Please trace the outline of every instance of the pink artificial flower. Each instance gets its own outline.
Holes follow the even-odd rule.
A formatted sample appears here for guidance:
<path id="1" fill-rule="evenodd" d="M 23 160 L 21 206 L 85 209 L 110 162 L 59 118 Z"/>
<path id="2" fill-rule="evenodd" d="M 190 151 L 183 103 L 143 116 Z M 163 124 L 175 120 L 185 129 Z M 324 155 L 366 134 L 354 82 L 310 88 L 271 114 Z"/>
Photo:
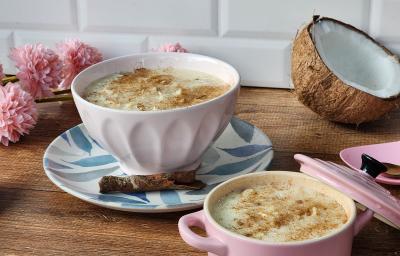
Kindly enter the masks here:
<path id="1" fill-rule="evenodd" d="M 28 44 L 18 48 L 12 48 L 10 55 L 10 59 L 14 61 L 18 71 L 17 76 L 23 89 L 31 94 L 34 99 L 52 96 L 53 94 L 51 89 L 57 88 L 62 79 L 62 63 L 57 54 L 52 50 L 41 44 L 30 45 Z"/>
<path id="2" fill-rule="evenodd" d="M 84 69 L 98 62 L 102 61 L 103 58 L 101 54 L 98 49 L 82 42 L 77 39 L 70 39 L 58 44 L 57 48 L 62 59 L 64 63 L 63 71 L 64 79 L 59 86 L 60 89 L 66 89 L 70 88 L 71 83 L 75 76 Z"/>
<path id="3" fill-rule="evenodd" d="M 183 48 L 180 44 L 180 43 L 173 44 L 169 43 L 162 45 L 155 51 L 164 52 L 177 52 L 186 53 L 188 52 L 187 49 Z"/>
<path id="4" fill-rule="evenodd" d="M 3 145 L 8 146 L 9 141 L 16 143 L 18 141 L 21 135 L 28 134 L 31 129 L 35 126 L 38 116 L 36 105 L 34 99 L 28 92 L 24 91 L 18 83 L 8 83 L 4 86 L 0 86 L 0 140 Z"/>

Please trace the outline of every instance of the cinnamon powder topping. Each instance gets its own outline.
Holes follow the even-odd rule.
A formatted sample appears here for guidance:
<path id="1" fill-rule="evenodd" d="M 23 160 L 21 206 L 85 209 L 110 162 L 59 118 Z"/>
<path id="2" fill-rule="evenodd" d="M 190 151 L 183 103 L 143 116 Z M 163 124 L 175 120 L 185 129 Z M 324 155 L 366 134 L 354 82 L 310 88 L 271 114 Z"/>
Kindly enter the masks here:
<path id="1" fill-rule="evenodd" d="M 219 224 L 232 231 L 248 237 L 275 242 L 279 242 L 298 241 L 321 237 L 330 233 L 344 224 L 348 219 L 344 208 L 332 198 L 310 188 L 303 187 L 287 182 L 276 182 L 266 185 L 258 186 L 240 191 L 232 192 L 221 199 L 212 214 L 215 219 Z"/>
<path id="2" fill-rule="evenodd" d="M 219 79 L 208 74 L 191 70 L 170 68 L 153 70 L 149 69 L 141 68 L 128 73 L 116 74 L 111 75 L 96 81 L 87 88 L 85 98 L 89 101 L 95 104 L 107 107 L 122 109 L 142 111 L 155 110 L 162 110 L 186 107 L 194 105 L 217 97 L 229 90 L 230 86 Z"/>

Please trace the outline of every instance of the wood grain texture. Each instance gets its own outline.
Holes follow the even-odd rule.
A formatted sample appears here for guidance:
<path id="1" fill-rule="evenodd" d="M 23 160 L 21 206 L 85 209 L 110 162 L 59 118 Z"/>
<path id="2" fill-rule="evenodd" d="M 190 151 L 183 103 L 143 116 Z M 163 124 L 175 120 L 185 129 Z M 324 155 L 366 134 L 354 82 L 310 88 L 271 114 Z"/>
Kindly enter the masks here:
<path id="1" fill-rule="evenodd" d="M 139 214 L 122 212 L 101 208 L 82 201 L 63 192 L 48 180 L 42 168 L 42 157 L 47 146 L 53 139 L 64 131 L 81 122 L 73 103 L 49 103 L 40 105 L 40 119 L 38 124 L 29 136 L 25 136 L 19 143 L 0 148 L 0 255 L 206 255 L 181 241 L 177 228 L 178 218 L 187 212 L 160 214 Z M 284 90 L 257 88 L 243 88 L 236 110 L 237 116 L 254 124 L 265 132 L 273 141 L 275 156 L 269 169 L 288 170 L 297 170 L 299 167 L 293 158 L 293 153 L 303 153 L 313 157 L 339 162 L 338 152 L 342 149 L 351 146 L 400 140 L 400 111 L 394 112 L 382 120 L 357 127 L 332 123 L 324 120 L 300 104 L 295 98 L 292 92 Z M 354 240 L 353 256 L 370 255 L 383 256 L 400 255 L 400 231 L 374 219 Z M 400 195 L 400 187 L 386 186 L 395 194 Z"/>

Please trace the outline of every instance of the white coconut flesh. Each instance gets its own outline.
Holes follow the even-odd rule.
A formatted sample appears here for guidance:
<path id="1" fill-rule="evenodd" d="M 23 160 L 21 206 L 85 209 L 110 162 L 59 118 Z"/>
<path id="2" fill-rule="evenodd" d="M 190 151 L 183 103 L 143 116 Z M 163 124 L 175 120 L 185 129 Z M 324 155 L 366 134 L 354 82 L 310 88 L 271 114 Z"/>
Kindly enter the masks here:
<path id="1" fill-rule="evenodd" d="M 375 42 L 363 34 L 351 28 L 334 21 L 324 19 L 319 21 L 312 26 L 310 31 L 316 48 L 323 62 L 330 70 L 334 74 L 342 81 L 348 85 L 365 92 L 380 98 L 390 98 L 399 95 L 400 91 L 400 65 L 397 59 L 393 56 L 389 54 Z"/>

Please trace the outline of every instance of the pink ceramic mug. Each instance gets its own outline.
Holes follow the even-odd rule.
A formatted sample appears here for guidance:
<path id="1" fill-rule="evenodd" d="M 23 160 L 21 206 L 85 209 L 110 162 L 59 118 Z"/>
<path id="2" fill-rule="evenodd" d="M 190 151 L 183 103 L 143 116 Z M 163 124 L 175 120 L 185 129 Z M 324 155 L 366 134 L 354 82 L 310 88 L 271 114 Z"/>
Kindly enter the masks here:
<path id="1" fill-rule="evenodd" d="M 248 255 L 257 256 L 261 255 L 278 256 L 350 256 L 352 247 L 353 238 L 373 216 L 373 212 L 370 210 L 365 211 L 357 216 L 356 206 L 353 200 L 340 192 L 326 185 L 311 177 L 301 173 L 280 171 L 267 171 L 269 172 L 254 173 L 237 177 L 229 180 L 214 188 L 208 195 L 205 200 L 203 210 L 183 216 L 179 221 L 179 231 L 184 241 L 190 245 L 201 250 L 209 252 L 209 255 L 220 255 L 239 256 Z M 348 221 L 341 227 L 337 230 L 329 234 L 316 239 L 312 239 L 303 241 L 274 243 L 249 238 L 232 232 L 219 225 L 212 217 L 211 212 L 220 198 L 234 190 L 241 190 L 255 185 L 264 184 L 279 179 L 291 180 L 305 186 L 311 186 L 320 192 L 330 196 L 343 206 L 348 217 Z M 191 231 L 190 227 L 196 226 L 206 230 L 207 237 L 202 237 Z"/>

